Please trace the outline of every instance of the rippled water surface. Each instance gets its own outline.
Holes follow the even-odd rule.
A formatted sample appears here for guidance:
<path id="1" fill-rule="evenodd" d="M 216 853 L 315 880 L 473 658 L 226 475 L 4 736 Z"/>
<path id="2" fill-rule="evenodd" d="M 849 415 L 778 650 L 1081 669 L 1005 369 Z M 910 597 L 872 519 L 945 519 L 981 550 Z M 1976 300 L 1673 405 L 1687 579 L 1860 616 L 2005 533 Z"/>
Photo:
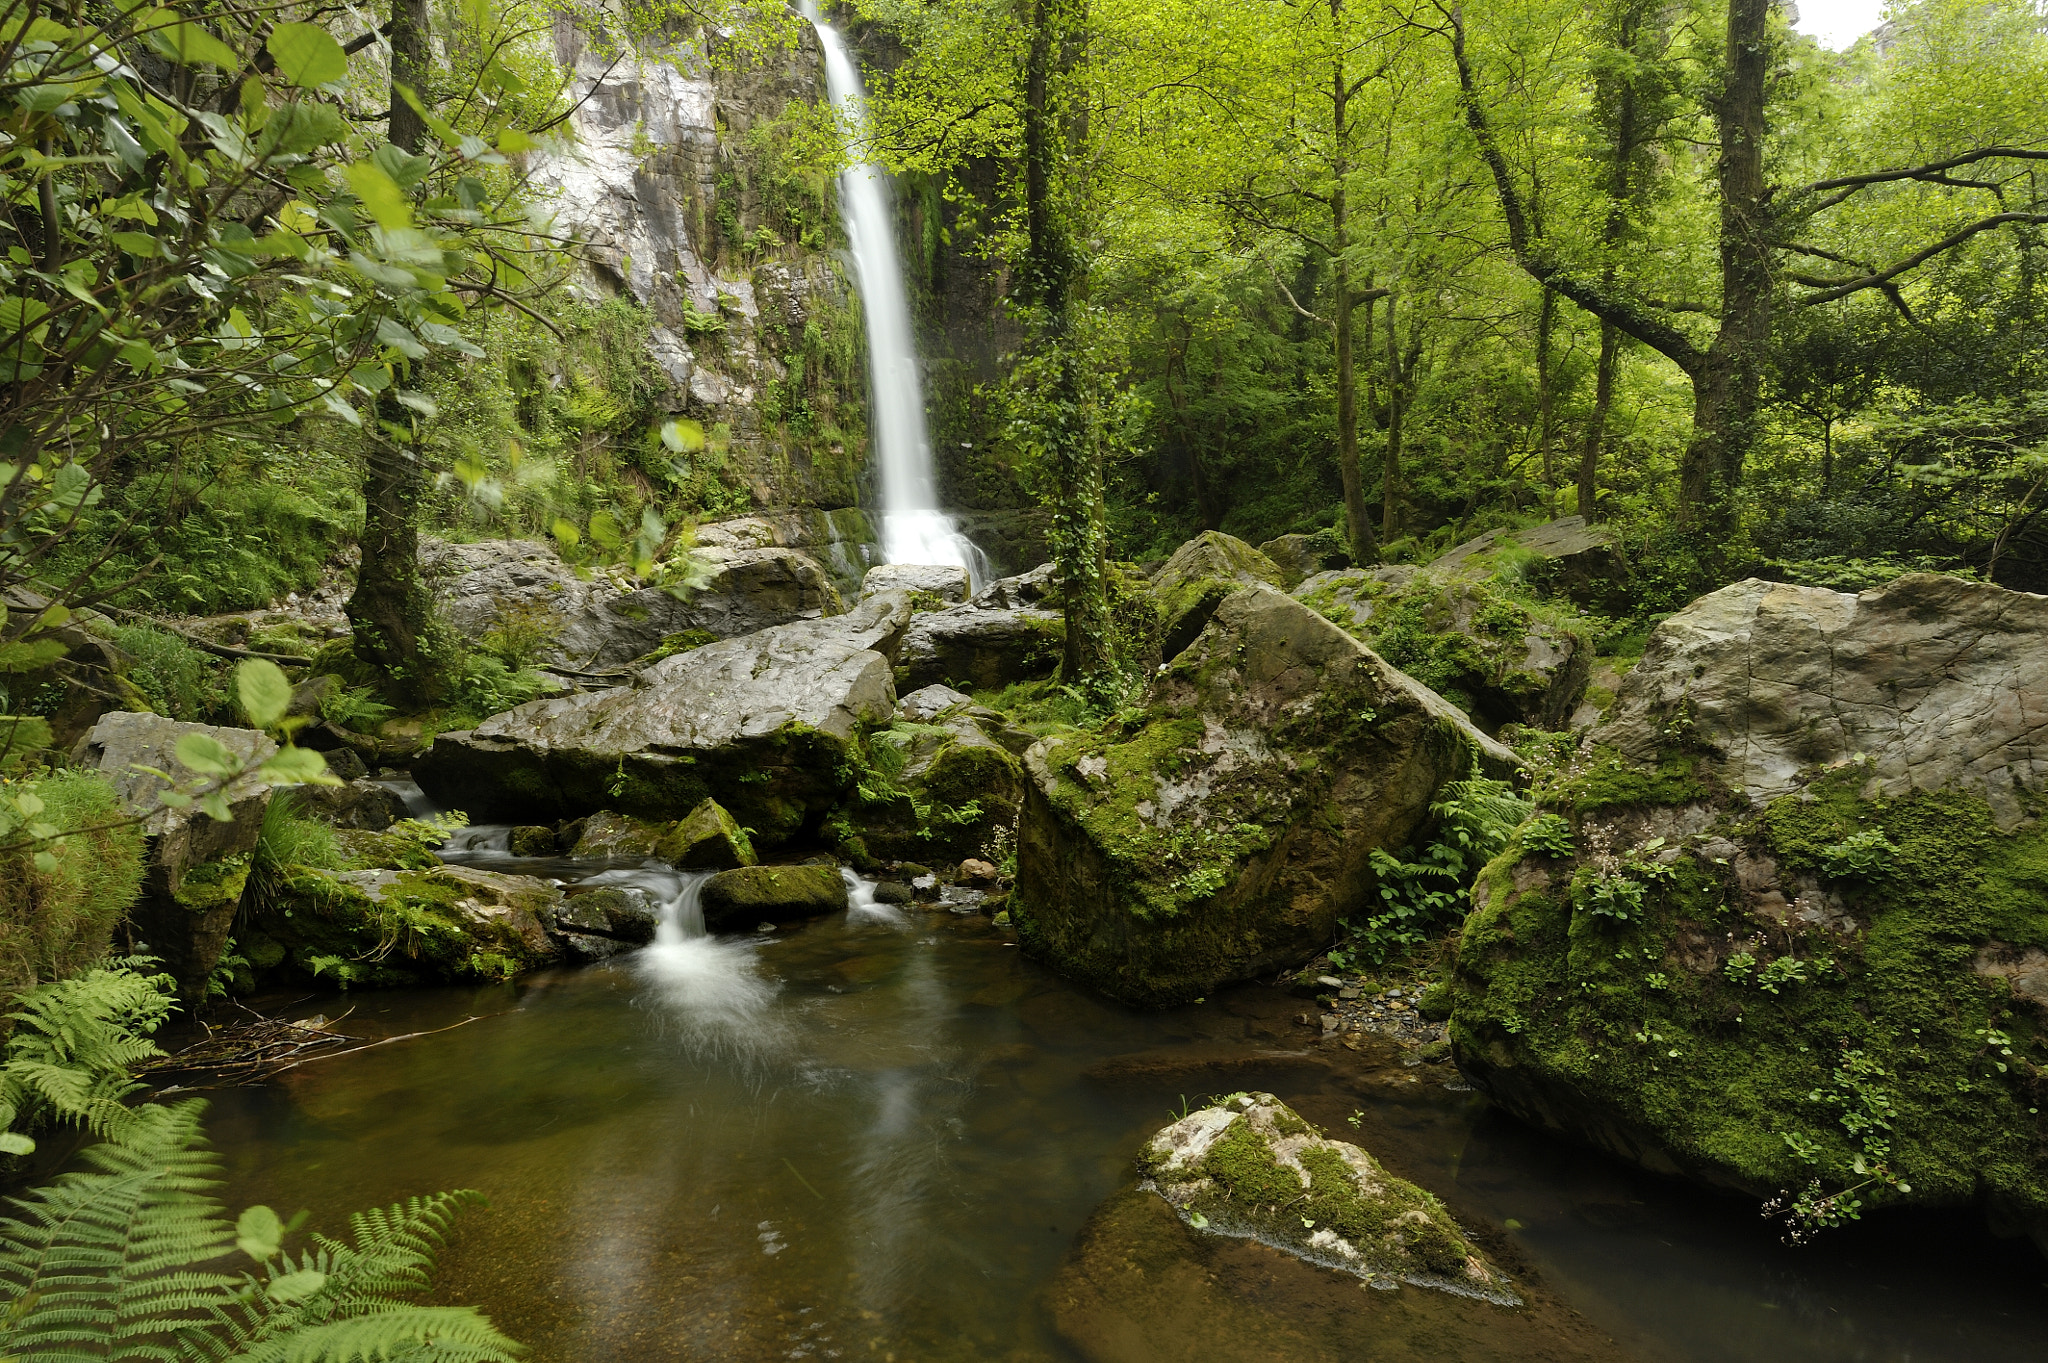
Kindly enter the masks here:
<path id="1" fill-rule="evenodd" d="M 356 1006 L 349 1031 L 399 1034 L 479 1020 L 358 1056 L 307 1066 L 270 1087 L 216 1094 L 210 1130 L 228 1163 L 231 1202 L 312 1209 L 316 1225 L 338 1230 L 346 1211 L 444 1187 L 480 1188 L 492 1204 L 460 1221 L 440 1275 L 445 1298 L 478 1303 L 546 1363 L 688 1359 L 1063 1359 L 1081 1356 L 1056 1328 L 1045 1293 L 1093 1211 L 1126 1184 L 1135 1147 L 1182 1102 L 1236 1089 L 1270 1089 L 1340 1135 L 1351 1131 L 1391 1167 L 1437 1191 L 1537 1295 L 1602 1346 L 1582 1356 L 1685 1360 L 2011 1360 L 2048 1357 L 2048 1266 L 2026 1242 L 1995 1242 L 1967 1218 L 1867 1226 L 1797 1253 L 1780 1247 L 1749 1205 L 1697 1196 L 1525 1132 L 1450 1085 L 1447 1069 L 1312 1045 L 1297 1000 L 1251 988 L 1168 1013 L 1136 1013 L 1093 999 L 1032 964 L 978 917 L 858 906 L 851 914 L 768 935 L 706 938 L 668 927 L 657 945 L 594 968 L 547 972 L 505 987 L 380 993 L 303 1002 L 300 1013 Z M 608 876 L 675 896 L 676 873 L 615 867 Z M 1157 1358 L 1204 1357 L 1196 1330 L 1161 1333 Z M 484 851 L 480 863 L 575 878 L 596 872 L 564 863 L 516 863 Z M 1517 1357 L 1504 1331 L 1501 1347 L 1446 1342 L 1442 1358 Z M 1327 1275 L 1332 1301 L 1353 1302 L 1358 1286 Z M 1083 1351 L 1124 1358 L 1094 1338 L 1078 1339 Z"/>

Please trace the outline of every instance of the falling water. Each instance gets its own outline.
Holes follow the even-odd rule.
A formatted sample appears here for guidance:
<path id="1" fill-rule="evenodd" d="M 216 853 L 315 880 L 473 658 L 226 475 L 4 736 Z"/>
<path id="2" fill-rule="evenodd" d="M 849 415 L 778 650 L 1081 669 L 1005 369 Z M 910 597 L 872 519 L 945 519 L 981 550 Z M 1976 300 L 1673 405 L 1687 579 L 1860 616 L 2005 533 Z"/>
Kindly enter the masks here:
<path id="1" fill-rule="evenodd" d="M 891 185 L 879 166 L 864 162 L 849 167 L 839 178 L 839 196 L 865 316 L 870 358 L 872 428 L 879 467 L 881 539 L 885 562 L 952 565 L 966 568 L 977 590 L 988 577 L 987 559 L 938 507 L 933 458 L 925 422 L 920 372 L 908 301 L 894 235 Z M 858 71 L 839 32 L 823 20 L 814 4 L 804 0 L 802 11 L 813 24 L 824 48 L 828 94 L 851 125 L 858 127 L 865 119 L 865 98 Z"/>

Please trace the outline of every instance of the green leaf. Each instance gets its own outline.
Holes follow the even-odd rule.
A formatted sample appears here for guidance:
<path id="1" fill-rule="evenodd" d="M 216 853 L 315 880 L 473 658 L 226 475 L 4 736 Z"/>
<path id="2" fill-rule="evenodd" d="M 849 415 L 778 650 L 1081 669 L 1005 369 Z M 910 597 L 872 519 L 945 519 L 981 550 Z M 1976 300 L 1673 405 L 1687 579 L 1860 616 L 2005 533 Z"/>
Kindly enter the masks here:
<path id="1" fill-rule="evenodd" d="M 277 1254 L 281 1246 L 285 1228 L 276 1213 L 266 1206 L 251 1206 L 241 1214 L 236 1223 L 236 1246 L 258 1262 L 266 1262 Z"/>
<path id="2" fill-rule="evenodd" d="M 179 738 L 175 747 L 175 755 L 180 764 L 192 771 L 211 776 L 228 775 L 238 771 L 241 765 L 231 752 L 211 736 L 202 733 L 190 732 Z"/>
<path id="3" fill-rule="evenodd" d="M 660 438 L 669 449 L 677 453 L 691 453 L 702 449 L 705 444 L 705 432 L 700 422 L 688 419 L 678 419 L 664 423 L 660 429 Z"/>
<path id="4" fill-rule="evenodd" d="M 32 859 L 36 869 L 43 874 L 52 875 L 58 871 L 59 867 L 58 859 L 53 853 L 46 851 L 37 851 Z"/>
<path id="5" fill-rule="evenodd" d="M 582 536 L 577 526 L 564 518 L 555 518 L 551 529 L 553 536 L 560 544 L 567 548 L 574 548 L 580 543 Z"/>
<path id="6" fill-rule="evenodd" d="M 347 167 L 346 174 L 351 188 L 380 226 L 389 229 L 409 227 L 412 223 L 411 206 L 397 184 L 383 168 L 374 162 L 366 160 L 356 162 Z"/>
<path id="7" fill-rule="evenodd" d="M 311 89 L 343 79 L 347 73 L 347 59 L 339 43 L 321 27 L 315 24 L 291 22 L 279 24 L 268 39 L 267 46 L 275 60 L 278 72 L 294 86 Z"/>
<path id="8" fill-rule="evenodd" d="M 267 1294 L 271 1300 L 281 1302 L 293 1302 L 312 1296 L 324 1288 L 328 1280 L 328 1274 L 309 1269 L 284 1275 L 267 1284 Z"/>
<path id="9" fill-rule="evenodd" d="M 292 688 L 282 671 L 275 663 L 262 659 L 248 659 L 239 665 L 236 675 L 237 692 L 243 711 L 254 726 L 267 729 L 275 726 L 285 715 L 290 703 Z"/>
<path id="10" fill-rule="evenodd" d="M 233 72 L 239 72 L 244 64 L 241 55 L 196 24 L 180 22 L 153 29 L 149 35 L 150 44 L 172 61 L 182 64 L 206 63 Z M 169 17 L 170 11 L 158 10 L 157 17 Z"/>
<path id="11" fill-rule="evenodd" d="M 35 1142 L 27 1136 L 17 1132 L 0 1132 L 0 1153 L 21 1156 L 33 1153 L 36 1147 Z"/>
<path id="12" fill-rule="evenodd" d="M 315 750 L 287 745 L 258 769 L 258 776 L 270 785 L 342 785 L 341 780 L 329 771 L 324 756 Z"/>
<path id="13" fill-rule="evenodd" d="M 158 243 L 154 237 L 146 233 L 123 231 L 109 233 L 110 238 L 117 247 L 131 255 L 144 259 L 154 258 L 158 253 Z"/>
<path id="14" fill-rule="evenodd" d="M 224 791 L 216 790 L 209 793 L 197 801 L 198 809 L 217 822 L 232 822 L 233 815 Z"/>

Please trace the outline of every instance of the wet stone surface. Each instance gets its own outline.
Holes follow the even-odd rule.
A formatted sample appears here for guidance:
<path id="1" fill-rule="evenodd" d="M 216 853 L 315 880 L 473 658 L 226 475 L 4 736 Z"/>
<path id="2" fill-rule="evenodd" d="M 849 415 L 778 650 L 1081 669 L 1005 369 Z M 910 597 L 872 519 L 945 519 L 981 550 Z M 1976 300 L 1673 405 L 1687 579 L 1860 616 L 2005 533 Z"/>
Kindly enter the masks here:
<path id="1" fill-rule="evenodd" d="M 1449 1058 L 1446 1024 L 1425 1019 L 1417 1009 L 1423 985 L 1397 986 L 1369 992 L 1370 980 L 1329 975 L 1315 980 L 1321 988 L 1316 1012 L 1303 1011 L 1298 1020 L 1305 1026 L 1317 1028 L 1324 1039 L 1357 1051 L 1367 1035 L 1386 1038 L 1415 1053 L 1414 1058 L 1430 1063 L 1445 1063 Z"/>

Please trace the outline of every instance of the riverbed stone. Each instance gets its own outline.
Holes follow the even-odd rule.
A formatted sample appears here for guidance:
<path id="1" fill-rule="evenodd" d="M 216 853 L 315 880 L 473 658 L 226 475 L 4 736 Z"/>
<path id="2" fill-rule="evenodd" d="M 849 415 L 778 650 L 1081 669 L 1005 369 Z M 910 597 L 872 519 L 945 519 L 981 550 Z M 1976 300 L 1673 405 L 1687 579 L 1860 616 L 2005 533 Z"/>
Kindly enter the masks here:
<path id="1" fill-rule="evenodd" d="M 1017 889 L 1009 910 L 1026 950 L 1113 996 L 1135 1003 L 1170 1004 L 1206 995 L 1221 984 L 1299 965 L 1327 946 L 1339 921 L 1379 902 L 1370 853 L 1405 846 L 1421 827 L 1440 786 L 1474 769 L 1509 777 L 1518 767 L 1514 754 L 1475 729 L 1462 713 L 1319 615 L 1275 589 L 1259 584 L 1226 597 L 1200 637 L 1154 678 L 1139 717 L 1113 729 L 1053 735 L 1027 752 Z"/>
<path id="2" fill-rule="evenodd" d="M 887 654 L 911 617 L 907 597 L 887 592 L 839 617 L 780 626 L 682 653 L 641 671 L 628 686 L 536 701 L 490 719 L 473 730 L 441 734 L 414 772 L 430 796 L 458 803 L 478 818 L 573 817 L 599 807 L 648 819 L 677 820 L 711 797 L 769 846 L 788 841 L 835 803 L 855 779 L 854 748 L 864 731 L 890 722 L 897 699 Z"/>
<path id="3" fill-rule="evenodd" d="M 1010 729 L 999 714 L 971 704 L 950 706 L 921 722 L 901 721 L 868 736 L 869 755 L 896 773 L 892 778 L 862 782 L 842 811 L 846 830 L 839 849 L 863 870 L 873 863 L 906 859 L 948 863 L 983 853 L 1002 831 L 1014 826 L 1022 803 L 1024 775 L 1015 750 L 1000 740 Z M 940 687 L 913 693 L 923 697 Z"/>
<path id="4" fill-rule="evenodd" d="M 701 901 L 706 925 L 713 930 L 732 930 L 763 921 L 779 923 L 845 911 L 849 902 L 846 884 L 837 866 L 828 864 L 750 866 L 718 873 L 703 885 Z"/>
<path id="5" fill-rule="evenodd" d="M 147 712 L 107 712 L 80 738 L 72 756 L 75 765 L 98 770 L 113 787 L 124 809 L 143 818 L 145 868 L 141 894 L 128 916 L 139 937 L 162 962 L 187 1000 L 197 1000 L 226 948 L 273 790 L 251 774 L 239 776 L 224 789 L 231 819 L 219 822 L 193 807 L 172 808 L 160 802 L 170 783 L 147 768 L 194 778 L 176 759 L 176 746 L 184 736 L 197 735 L 218 743 L 248 768 L 264 762 L 277 751 L 276 744 L 260 731 L 179 722 Z"/>
<path id="6" fill-rule="evenodd" d="M 881 564 L 869 569 L 864 577 L 860 594 L 863 598 L 884 591 L 902 591 L 923 596 L 941 603 L 957 604 L 967 602 L 970 592 L 970 579 L 967 569 L 954 565 Z"/>
<path id="7" fill-rule="evenodd" d="M 451 865 L 418 870 L 378 869 L 333 872 L 294 866 L 286 876 L 280 901 L 265 908 L 250 925 L 279 948 L 278 957 L 298 978 L 350 986 L 399 986 L 438 981 L 500 980 L 561 960 L 564 950 L 546 929 L 562 899 L 562 891 L 547 880 Z"/>
<path id="8" fill-rule="evenodd" d="M 828 573 L 802 550 L 773 545 L 739 548 L 707 547 L 694 552 L 709 571 L 705 585 L 683 593 L 643 585 L 614 571 L 580 572 L 564 563 L 553 545 L 531 540 L 487 541 L 468 545 L 428 539 L 422 543 L 421 562 L 447 623 L 467 638 L 478 639 L 512 621 L 534 632 L 537 657 L 579 670 L 613 668 L 658 650 L 666 639 L 696 633 L 723 640 L 778 625 L 836 614 L 843 605 Z"/>
<path id="9" fill-rule="evenodd" d="M 627 945 L 644 945 L 653 941 L 659 918 L 658 911 L 646 891 L 633 887 L 602 886 L 569 894 L 555 908 L 550 925 L 558 934 L 568 933 L 612 938 Z"/>
<path id="10" fill-rule="evenodd" d="M 1389 1173 L 1359 1146 L 1322 1136 L 1271 1093 L 1242 1093 L 1190 1113 L 1157 1131 L 1137 1157 L 1140 1175 L 1193 1226 L 1220 1235 L 1255 1239 L 1300 1258 L 1389 1287 L 1402 1283 L 1446 1289 L 1508 1307 L 1522 1304 L 1503 1275 L 1467 1238 L 1435 1197 Z"/>
<path id="11" fill-rule="evenodd" d="M 1161 659 L 1170 661 L 1195 640 L 1223 600 L 1246 585 L 1259 584 L 1282 587 L 1286 579 L 1276 564 L 1246 542 L 1218 531 L 1206 531 L 1181 546 L 1150 580 L 1161 617 Z"/>
<path id="12" fill-rule="evenodd" d="M 1396 566 L 1324 572 L 1300 584 L 1293 595 L 1462 708 L 1489 733 L 1511 722 L 1554 731 L 1566 727 L 1585 692 L 1594 655 L 1591 625 L 1572 607 L 1537 601 L 1530 593 L 1510 591 L 1497 579 Z"/>
<path id="13" fill-rule="evenodd" d="M 2034 1080 L 2048 1013 L 2021 985 L 2030 951 L 2048 956 L 2048 829 L 2038 817 L 2044 757 L 2028 703 L 2048 679 L 2048 598 L 1924 574 L 1855 595 L 1765 582 L 1738 582 L 1662 622 L 1613 705 L 1547 794 L 1548 807 L 1479 878 L 1457 947 L 1449 1034 L 1460 1069 L 1509 1113 L 1655 1170 L 1764 1198 L 1855 1189 L 1865 1207 L 1982 1205 L 1998 1227 L 2028 1230 L 2048 1250 L 2048 1127 Z"/>
<path id="14" fill-rule="evenodd" d="M 682 819 L 671 821 L 644 820 L 606 810 L 565 826 L 573 837 L 571 855 L 580 858 L 653 858 L 683 869 L 722 869 L 753 864 L 756 858 L 746 831 L 715 801 L 706 799 Z"/>
<path id="15" fill-rule="evenodd" d="M 1049 676 L 1057 669 L 1063 646 L 1063 618 L 1058 612 L 1028 607 L 1011 609 L 987 607 L 971 603 L 937 611 L 921 612 L 909 622 L 897 660 L 896 681 L 900 691 L 914 691 L 937 684 L 991 689 Z"/>

